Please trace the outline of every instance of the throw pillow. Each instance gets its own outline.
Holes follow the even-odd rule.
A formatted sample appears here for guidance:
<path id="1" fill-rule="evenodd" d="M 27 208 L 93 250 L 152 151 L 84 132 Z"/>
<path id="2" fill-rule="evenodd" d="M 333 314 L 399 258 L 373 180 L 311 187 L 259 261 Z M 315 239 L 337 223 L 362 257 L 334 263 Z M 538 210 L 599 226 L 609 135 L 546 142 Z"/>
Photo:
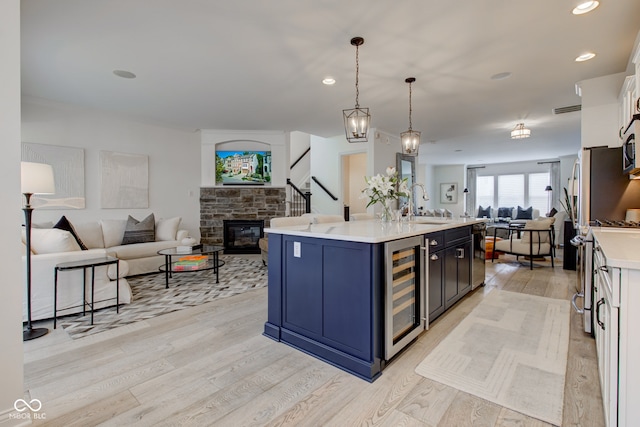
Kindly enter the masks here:
<path id="1" fill-rule="evenodd" d="M 517 214 L 515 219 L 533 220 L 532 213 L 533 210 L 531 206 L 529 208 L 525 209 L 524 209 L 519 206 L 517 208 Z"/>
<path id="2" fill-rule="evenodd" d="M 122 242 L 122 245 L 150 242 L 155 241 L 155 222 L 154 215 L 151 214 L 141 221 L 139 221 L 129 215 L 127 221 Z"/>
<path id="3" fill-rule="evenodd" d="M 491 216 L 491 206 L 489 206 L 486 208 L 484 210 L 480 204 L 478 211 L 477 218 L 485 218 L 483 217 L 490 218 Z"/>
<path id="4" fill-rule="evenodd" d="M 545 216 L 549 217 L 554 217 L 557 212 L 559 212 L 555 209 L 557 208 L 552 208 L 550 212 Z"/>
<path id="5" fill-rule="evenodd" d="M 82 251 L 88 249 L 81 239 L 78 235 L 75 229 L 65 216 L 63 215 L 57 223 L 52 228 L 68 231 L 75 239 Z"/>
<path id="6" fill-rule="evenodd" d="M 34 254 L 42 254 L 80 251 L 77 241 L 73 237 L 69 231 L 53 228 L 48 229 L 31 229 L 31 252 Z M 26 240 L 26 234 L 24 226 L 22 229 L 22 240 L 24 244 Z"/>
<path id="7" fill-rule="evenodd" d="M 507 218 L 507 217 L 511 218 L 513 213 L 513 207 L 499 207 L 498 210 L 498 218 Z"/>
<path id="8" fill-rule="evenodd" d="M 156 241 L 175 241 L 179 225 L 181 221 L 181 217 L 173 217 L 175 218 L 163 219 L 159 219 L 156 223 L 155 237 Z"/>

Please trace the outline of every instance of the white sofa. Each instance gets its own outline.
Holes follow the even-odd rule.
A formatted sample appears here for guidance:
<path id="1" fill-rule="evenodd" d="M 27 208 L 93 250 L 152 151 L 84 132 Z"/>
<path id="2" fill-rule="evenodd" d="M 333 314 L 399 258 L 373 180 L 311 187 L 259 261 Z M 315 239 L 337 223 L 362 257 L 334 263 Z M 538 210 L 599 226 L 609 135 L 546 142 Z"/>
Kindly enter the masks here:
<path id="1" fill-rule="evenodd" d="M 110 255 L 120 259 L 119 303 L 130 303 L 132 298 L 131 289 L 125 277 L 129 276 L 159 271 L 158 267 L 164 263 L 164 257 L 157 254 L 158 250 L 179 246 L 183 238 L 188 237 L 188 231 L 178 229 L 180 218 L 173 219 L 156 221 L 155 241 L 121 245 L 127 220 L 104 220 L 73 224 L 74 231 L 88 249 L 83 251 L 70 231 L 56 229 L 34 228 L 31 235 L 31 270 L 32 274 L 31 299 L 32 320 L 52 318 L 53 314 L 55 266 L 60 263 L 84 260 Z M 58 277 L 58 309 L 78 306 L 58 314 L 69 314 L 82 312 L 82 270 L 60 271 Z M 96 268 L 95 285 L 95 301 L 105 301 L 96 303 L 96 309 L 115 305 L 116 289 L 115 282 L 117 269 L 113 266 Z M 26 287 L 23 308 L 23 319 L 27 320 Z M 23 256 L 23 270 L 26 284 L 26 256 Z M 87 287 L 89 290 L 91 279 L 90 268 L 87 272 Z"/>

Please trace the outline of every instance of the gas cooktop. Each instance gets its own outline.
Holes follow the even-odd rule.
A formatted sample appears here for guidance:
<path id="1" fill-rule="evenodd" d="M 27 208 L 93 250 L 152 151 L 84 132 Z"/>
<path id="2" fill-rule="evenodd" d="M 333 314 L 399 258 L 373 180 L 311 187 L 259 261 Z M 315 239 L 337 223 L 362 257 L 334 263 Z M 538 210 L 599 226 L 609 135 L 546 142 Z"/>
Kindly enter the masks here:
<path id="1" fill-rule="evenodd" d="M 613 220 L 606 220 L 608 219 L 600 220 L 596 219 L 593 225 L 600 227 L 626 228 L 640 229 L 640 222 L 635 221 Z"/>

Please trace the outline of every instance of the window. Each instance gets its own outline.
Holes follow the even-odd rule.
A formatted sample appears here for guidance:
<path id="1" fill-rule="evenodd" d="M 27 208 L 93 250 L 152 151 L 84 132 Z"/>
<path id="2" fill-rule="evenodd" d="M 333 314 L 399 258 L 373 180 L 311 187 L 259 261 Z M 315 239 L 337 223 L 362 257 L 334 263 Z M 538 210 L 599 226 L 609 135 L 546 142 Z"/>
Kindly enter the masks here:
<path id="1" fill-rule="evenodd" d="M 476 180 L 476 203 L 484 208 L 490 206 L 494 206 L 494 176 L 478 176 Z"/>
<path id="2" fill-rule="evenodd" d="M 516 174 L 512 175 L 498 175 L 498 199 L 497 201 L 498 207 L 510 207 L 515 208 L 519 206 L 525 207 L 524 181 L 526 177 L 522 174 Z"/>
<path id="3" fill-rule="evenodd" d="M 526 209 L 530 206 L 539 211 L 541 216 L 548 212 L 548 200 L 549 194 L 545 190 L 546 186 L 550 184 L 550 172 L 544 172 L 542 173 L 528 173 L 495 175 L 477 176 L 476 181 L 476 205 L 485 207 L 490 206 L 494 209 L 494 216 L 497 215 L 497 209 L 500 207 L 510 207 L 515 208 L 519 206 Z"/>
<path id="4" fill-rule="evenodd" d="M 549 185 L 550 179 L 549 173 L 533 173 L 529 174 L 528 187 L 529 205 L 533 207 L 533 209 L 538 209 L 541 215 L 545 215 L 549 211 L 548 202 L 549 195 L 545 188 Z"/>

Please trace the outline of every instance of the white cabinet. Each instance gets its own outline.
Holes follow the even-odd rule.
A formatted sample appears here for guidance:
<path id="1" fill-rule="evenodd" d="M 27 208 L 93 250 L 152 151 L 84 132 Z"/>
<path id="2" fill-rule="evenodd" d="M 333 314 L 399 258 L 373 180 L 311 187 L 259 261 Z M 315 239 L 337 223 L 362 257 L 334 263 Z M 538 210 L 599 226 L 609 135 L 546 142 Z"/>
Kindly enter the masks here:
<path id="1" fill-rule="evenodd" d="M 619 102 L 619 123 L 618 136 L 621 140 L 621 144 L 623 141 L 623 134 L 631 121 L 634 114 L 637 114 L 636 105 L 638 94 L 636 87 L 638 78 L 634 75 L 632 75 L 625 78 L 618 100 Z"/>
<path id="2" fill-rule="evenodd" d="M 610 427 L 618 425 L 617 397 L 618 385 L 618 339 L 619 309 L 613 297 L 612 286 L 612 277 L 618 269 L 608 267 L 599 246 L 596 246 L 594 256 L 594 279 L 595 323 L 594 330 L 597 351 L 599 375 L 604 408 L 606 425 Z"/>
<path id="3" fill-rule="evenodd" d="M 640 327 L 640 312 L 637 307 L 640 302 L 640 270 L 632 268 L 621 268 L 608 266 L 606 248 L 601 250 L 596 238 L 594 254 L 594 295 L 595 313 L 594 330 L 596 341 L 598 364 L 606 423 L 607 427 L 622 426 L 629 427 L 638 425 L 640 418 Z"/>

